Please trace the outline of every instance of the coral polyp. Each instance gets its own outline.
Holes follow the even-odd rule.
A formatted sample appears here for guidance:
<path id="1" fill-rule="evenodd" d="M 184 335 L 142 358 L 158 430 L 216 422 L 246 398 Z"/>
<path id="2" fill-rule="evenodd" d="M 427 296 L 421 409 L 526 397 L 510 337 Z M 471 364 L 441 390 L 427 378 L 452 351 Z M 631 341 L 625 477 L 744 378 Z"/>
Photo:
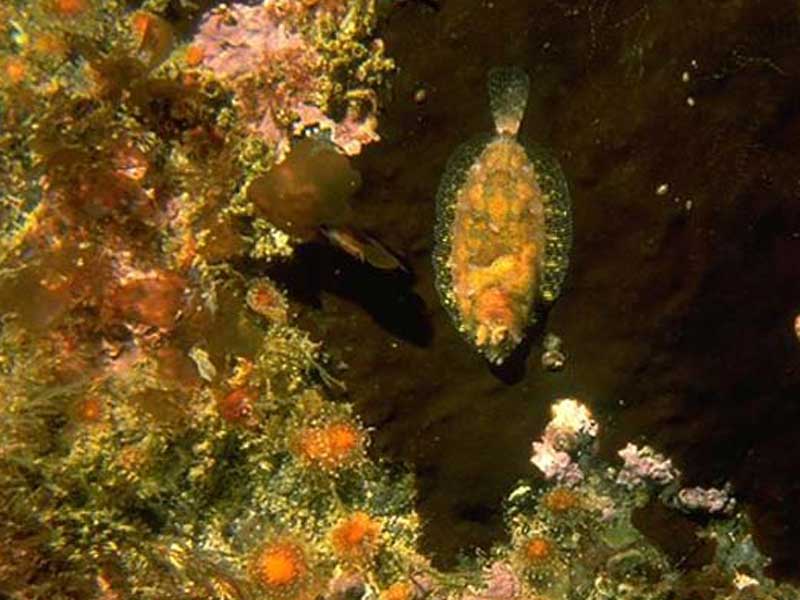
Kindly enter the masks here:
<path id="1" fill-rule="evenodd" d="M 97 395 L 90 395 L 77 401 L 74 408 L 75 418 L 80 422 L 91 424 L 100 422 L 104 414 L 104 410 L 102 401 Z"/>
<path id="2" fill-rule="evenodd" d="M 366 513 L 358 511 L 338 523 L 331 532 L 331 539 L 336 555 L 346 562 L 361 563 L 367 563 L 373 558 L 378 548 L 380 538 L 381 526 L 379 522 Z"/>
<path id="3" fill-rule="evenodd" d="M 535 566 L 540 565 L 551 560 L 554 550 L 552 542 L 547 538 L 540 536 L 536 536 L 525 542 L 522 549 L 522 553 L 525 561 L 529 564 Z"/>
<path id="4" fill-rule="evenodd" d="M 295 452 L 300 459 L 310 465 L 333 472 L 356 465 L 362 460 L 366 438 L 362 429 L 355 422 L 340 421 L 318 426 L 314 426 L 301 429 L 297 434 L 297 438 L 294 444 Z"/>
<path id="5" fill-rule="evenodd" d="M 89 10 L 90 6 L 90 0 L 50 0 L 50 9 L 59 16 L 66 17 L 75 17 Z"/>
<path id="6" fill-rule="evenodd" d="M 312 568 L 308 561 L 307 553 L 300 544 L 288 539 L 278 539 L 266 543 L 260 548 L 253 559 L 250 569 L 253 577 L 262 588 L 266 597 L 281 600 L 291 600 L 312 597 L 311 587 L 313 580 Z"/>

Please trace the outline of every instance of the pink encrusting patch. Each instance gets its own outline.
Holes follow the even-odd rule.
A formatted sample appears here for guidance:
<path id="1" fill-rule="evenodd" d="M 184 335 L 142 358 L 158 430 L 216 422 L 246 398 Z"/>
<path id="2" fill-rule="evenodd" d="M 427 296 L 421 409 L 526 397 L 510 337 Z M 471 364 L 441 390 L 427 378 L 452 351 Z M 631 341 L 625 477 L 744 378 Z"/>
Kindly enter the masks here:
<path id="1" fill-rule="evenodd" d="M 200 65 L 209 69 L 234 92 L 237 104 L 249 132 L 260 137 L 277 151 L 279 158 L 288 152 L 290 135 L 301 133 L 305 128 L 316 126 L 330 132 L 331 140 L 348 155 L 358 154 L 364 144 L 378 140 L 373 105 L 363 114 L 349 107 L 342 119 L 335 121 L 326 114 L 319 105 L 320 96 L 328 86 L 326 64 L 311 38 L 292 27 L 286 14 L 280 11 L 273 1 L 255 6 L 234 4 L 211 11 L 202 21 L 191 45 L 193 53 Z"/>

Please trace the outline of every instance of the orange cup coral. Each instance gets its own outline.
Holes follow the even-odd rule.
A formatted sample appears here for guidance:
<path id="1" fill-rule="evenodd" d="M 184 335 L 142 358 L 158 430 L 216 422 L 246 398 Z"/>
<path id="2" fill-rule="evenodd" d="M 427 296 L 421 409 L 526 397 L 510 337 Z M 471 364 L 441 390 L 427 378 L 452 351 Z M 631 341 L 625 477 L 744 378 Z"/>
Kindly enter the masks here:
<path id="1" fill-rule="evenodd" d="M 353 422 L 342 421 L 319 427 L 309 427 L 300 432 L 294 445 L 295 454 L 308 463 L 326 470 L 334 471 L 353 465 L 362 457 L 365 438 L 363 431 Z"/>
<path id="2" fill-rule="evenodd" d="M 69 18 L 77 16 L 86 11 L 90 6 L 88 0 L 53 0 L 51 7 L 53 11 L 60 16 Z"/>
<path id="3" fill-rule="evenodd" d="M 312 589 L 313 580 L 310 562 L 306 553 L 302 546 L 298 543 L 289 539 L 277 539 L 263 545 L 255 555 L 250 567 L 251 576 L 263 589 L 267 597 L 282 600 L 299 600 L 313 596 Z"/>
<path id="4" fill-rule="evenodd" d="M 104 415 L 104 408 L 102 399 L 95 395 L 91 395 L 79 400 L 74 407 L 74 415 L 77 420 L 83 423 L 91 424 L 100 422 Z"/>
<path id="5" fill-rule="evenodd" d="M 12 57 L 4 61 L 2 71 L 5 76 L 7 81 L 14 85 L 19 85 L 26 79 L 28 72 L 26 64 L 21 58 L 16 57 Z"/>
<path id="6" fill-rule="evenodd" d="M 205 53 L 202 47 L 195 45 L 191 45 L 186 49 L 185 58 L 186 64 L 191 67 L 196 67 L 200 65 L 203 61 Z"/>
<path id="7" fill-rule="evenodd" d="M 531 565 L 538 565 L 547 561 L 553 556 L 553 545 L 549 539 L 539 536 L 535 536 L 528 540 L 523 547 L 523 556 L 526 562 Z"/>
<path id="8" fill-rule="evenodd" d="M 392 584 L 380 593 L 380 600 L 412 600 L 415 596 L 415 591 L 413 587 L 409 582 L 400 581 Z"/>
<path id="9" fill-rule="evenodd" d="M 332 543 L 336 554 L 343 560 L 353 562 L 366 562 L 372 559 L 378 548 L 380 533 L 380 523 L 364 512 L 356 512 L 349 517 L 339 522 L 332 531 Z"/>
<path id="10" fill-rule="evenodd" d="M 567 488 L 561 487 L 557 487 L 543 496 L 542 501 L 544 506 L 550 511 L 554 513 L 563 513 L 579 507 L 581 502 L 580 496 L 575 492 Z"/>

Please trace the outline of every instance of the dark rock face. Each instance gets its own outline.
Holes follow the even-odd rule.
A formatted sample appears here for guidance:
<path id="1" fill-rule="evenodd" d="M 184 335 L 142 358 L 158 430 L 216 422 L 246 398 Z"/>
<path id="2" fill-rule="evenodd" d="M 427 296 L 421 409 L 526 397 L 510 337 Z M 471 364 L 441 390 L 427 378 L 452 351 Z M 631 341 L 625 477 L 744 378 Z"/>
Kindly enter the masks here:
<path id="1" fill-rule="evenodd" d="M 420 480 L 419 508 L 426 523 L 425 544 L 441 565 L 451 562 L 456 552 L 503 537 L 499 501 L 518 477 L 530 472 L 529 447 L 544 423 L 546 406 L 554 397 L 577 396 L 590 403 L 607 431 L 605 453 L 612 454 L 628 439 L 639 436 L 674 458 L 693 484 L 712 485 L 731 479 L 736 496 L 752 509 L 763 549 L 775 558 L 776 575 L 791 576 L 799 573 L 800 469 L 800 346 L 792 328 L 800 303 L 800 14 L 795 1 L 673 3 L 640 0 L 560 2 L 445 0 L 440 6 L 409 1 L 391 7 L 382 35 L 400 70 L 381 125 L 383 142 L 369 147 L 355 162 L 365 182 L 353 205 L 360 225 L 406 258 L 414 275 L 377 273 L 342 256 L 310 250 L 305 277 L 295 292 L 320 292 L 318 306 L 305 312 L 302 320 L 341 350 L 351 394 L 368 424 L 376 427 L 374 453 L 413 464 Z M 532 332 L 529 356 L 521 355 L 514 370 L 493 371 L 454 331 L 433 290 L 430 262 L 435 192 L 448 155 L 461 141 L 492 128 L 485 85 L 487 69 L 498 64 L 517 64 L 531 75 L 531 98 L 520 134 L 553 150 L 566 173 L 573 201 L 574 243 L 567 283 L 542 329 L 561 336 L 568 361 L 564 371 L 548 374 L 540 365 L 542 331 Z"/>

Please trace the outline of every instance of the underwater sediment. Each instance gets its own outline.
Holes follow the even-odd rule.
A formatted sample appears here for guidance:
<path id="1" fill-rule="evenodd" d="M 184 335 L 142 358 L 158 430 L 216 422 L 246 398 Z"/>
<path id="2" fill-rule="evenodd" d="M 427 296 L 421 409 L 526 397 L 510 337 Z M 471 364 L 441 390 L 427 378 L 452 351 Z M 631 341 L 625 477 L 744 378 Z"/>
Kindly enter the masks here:
<path id="1" fill-rule="evenodd" d="M 504 515 L 511 540 L 451 571 L 437 570 L 420 548 L 415 479 L 406 468 L 380 461 L 369 451 L 372 433 L 341 395 L 349 376 L 331 356 L 337 342 L 313 335 L 298 325 L 297 307 L 268 268 L 291 262 L 300 244 L 348 215 L 348 198 L 360 181 L 347 158 L 377 139 L 374 126 L 382 90 L 393 66 L 373 34 L 377 16 L 371 2 L 274 2 L 203 9 L 185 4 L 147 2 L 137 7 L 91 0 L 41 0 L 0 6 L 0 63 L 5 77 L 0 85 L 0 218 L 0 594 L 13 598 L 272 598 L 278 600 L 380 598 L 665 598 L 704 592 L 720 598 L 795 597 L 795 589 L 774 583 L 763 571 L 768 561 L 751 542 L 749 523 L 725 489 L 682 486 L 678 472 L 655 450 L 632 446 L 612 465 L 593 453 L 599 426 L 584 404 L 572 400 L 555 404 L 553 418 L 534 447 L 530 475 L 509 494 Z M 686 527 L 683 551 L 668 552 L 637 530 L 637 514 L 662 510 L 677 514 Z M 393 263 L 358 240 L 369 268 Z"/>

